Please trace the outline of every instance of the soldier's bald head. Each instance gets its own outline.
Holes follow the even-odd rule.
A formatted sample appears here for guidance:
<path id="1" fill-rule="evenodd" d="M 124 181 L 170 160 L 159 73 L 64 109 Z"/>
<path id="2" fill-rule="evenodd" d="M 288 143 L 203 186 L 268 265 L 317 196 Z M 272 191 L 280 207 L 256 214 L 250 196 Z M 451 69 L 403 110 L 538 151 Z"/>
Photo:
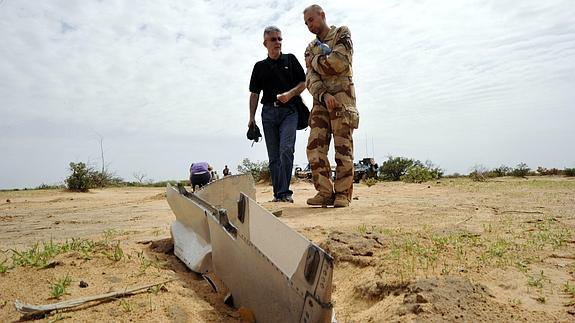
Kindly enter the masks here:
<path id="1" fill-rule="evenodd" d="M 303 14 L 306 14 L 306 12 L 311 11 L 312 11 L 318 14 L 323 13 L 324 13 L 324 11 L 322 7 L 316 4 L 314 4 L 309 6 L 304 9 Z"/>
<path id="2" fill-rule="evenodd" d="M 325 35 L 329 29 L 329 27 L 326 22 L 325 13 L 323 9 L 317 4 L 312 5 L 307 7 L 303 12 L 304 17 L 304 21 L 307 26 L 309 31 L 317 35 Z"/>

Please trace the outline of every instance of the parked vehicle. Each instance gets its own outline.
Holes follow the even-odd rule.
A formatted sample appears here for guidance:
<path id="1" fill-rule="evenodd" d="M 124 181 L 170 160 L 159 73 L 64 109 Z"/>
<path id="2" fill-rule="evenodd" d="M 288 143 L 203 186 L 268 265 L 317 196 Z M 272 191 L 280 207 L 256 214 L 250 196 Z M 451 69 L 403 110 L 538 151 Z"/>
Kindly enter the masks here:
<path id="1" fill-rule="evenodd" d="M 372 178 L 376 178 L 378 170 L 378 165 L 373 158 L 364 158 L 357 163 L 354 163 L 354 182 L 359 183 L 363 179 Z M 295 177 L 302 179 L 312 179 L 312 174 L 311 169 L 308 163 L 305 168 L 297 167 L 295 169 Z M 335 167 L 332 167 L 333 180 L 336 176 L 336 172 Z"/>
<path id="2" fill-rule="evenodd" d="M 364 158 L 357 163 L 354 163 L 354 183 L 358 183 L 362 180 L 369 178 L 377 178 L 378 166 L 375 162 L 374 158 Z"/>
<path id="3" fill-rule="evenodd" d="M 303 170 L 301 167 L 296 167 L 294 173 L 297 178 L 304 179 L 312 180 L 312 174 L 310 164 L 309 166 L 309 162 Z M 335 181 L 335 176 L 336 172 L 334 166 L 331 167 L 332 175 L 332 177 Z"/>
<path id="4" fill-rule="evenodd" d="M 303 179 L 307 179 L 311 180 L 312 179 L 312 175 L 311 170 L 309 163 L 308 163 L 306 167 L 303 169 L 300 167 L 296 167 L 295 170 L 295 176 L 298 178 Z"/>

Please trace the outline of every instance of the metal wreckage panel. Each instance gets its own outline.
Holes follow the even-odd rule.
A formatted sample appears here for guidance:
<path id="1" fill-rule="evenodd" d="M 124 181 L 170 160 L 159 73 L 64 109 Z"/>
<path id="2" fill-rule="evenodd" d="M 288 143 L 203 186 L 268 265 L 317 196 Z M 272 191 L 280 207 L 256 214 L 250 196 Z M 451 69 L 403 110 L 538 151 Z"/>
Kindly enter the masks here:
<path id="1" fill-rule="evenodd" d="M 192 201 L 183 197 L 176 188 L 167 185 L 166 192 L 166 196 L 169 204 L 173 212 L 176 216 L 176 220 L 171 227 L 171 232 L 174 244 L 174 254 L 180 259 L 192 270 L 199 273 L 204 273 L 212 270 L 212 260 L 211 256 L 212 250 L 209 229 L 204 211 L 196 207 Z"/>
<path id="2" fill-rule="evenodd" d="M 179 258 L 192 270 L 199 273 L 212 272 L 211 253 L 212 249 L 207 219 L 204 210 L 198 208 L 192 200 L 181 197 L 191 194 L 182 188 L 176 188 L 167 184 L 166 194 L 169 205 L 176 217 L 176 221 L 171 226 L 172 237 L 174 242 L 174 254 Z M 237 218 L 237 197 L 242 191 L 255 200 L 255 189 L 252 176 L 243 175 L 226 176 L 226 180 L 213 181 L 195 194 L 217 208 L 234 210 Z"/>
<path id="3" fill-rule="evenodd" d="M 258 322 L 332 322 L 332 310 L 331 300 L 333 265 L 333 259 L 320 248 L 279 220 L 255 201 L 255 188 L 250 176 L 226 177 L 207 186 L 195 195 L 172 187 L 167 188 L 168 201 L 178 220 L 188 231 L 176 231 L 180 226 L 175 224 L 171 227 L 176 251 L 176 241 L 183 243 L 188 240 L 176 236 L 189 234 L 204 237 L 206 223 L 209 234 L 204 241 L 211 245 L 211 252 L 200 259 L 195 256 L 201 252 L 187 250 L 192 249 L 201 250 L 202 245 L 195 243 L 179 245 L 179 257 L 193 270 L 187 263 L 194 262 L 183 258 L 191 256 L 196 263 L 205 263 L 209 257 L 210 266 L 201 266 L 201 273 L 213 272 L 226 286 L 231 292 L 235 306 L 250 308 Z M 190 217 L 203 218 L 205 223 L 199 220 L 189 220 Z"/>

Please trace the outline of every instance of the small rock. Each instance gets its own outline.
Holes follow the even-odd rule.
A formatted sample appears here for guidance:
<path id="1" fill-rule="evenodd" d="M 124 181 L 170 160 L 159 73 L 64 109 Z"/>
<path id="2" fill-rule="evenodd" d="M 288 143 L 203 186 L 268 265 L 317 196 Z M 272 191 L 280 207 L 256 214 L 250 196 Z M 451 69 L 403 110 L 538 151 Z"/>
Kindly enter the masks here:
<path id="1" fill-rule="evenodd" d="M 428 303 L 427 299 L 423 298 L 425 297 L 420 294 L 417 294 L 416 297 L 416 303 Z"/>
<path id="2" fill-rule="evenodd" d="M 431 188 L 431 186 L 426 187 L 429 188 Z"/>
<path id="3" fill-rule="evenodd" d="M 11 203 L 11 200 L 10 199 L 6 199 L 6 203 Z"/>
<path id="4" fill-rule="evenodd" d="M 63 264 L 59 261 L 52 261 L 50 262 L 44 266 L 40 268 L 45 269 L 54 268 L 59 265 L 61 265 Z"/>
<path id="5" fill-rule="evenodd" d="M 351 199 L 355 200 L 359 200 L 359 198 L 358 197 L 354 197 Z"/>
<path id="6" fill-rule="evenodd" d="M 79 287 L 81 288 L 85 288 L 89 286 L 88 283 L 82 280 L 79 282 Z"/>
<path id="7" fill-rule="evenodd" d="M 575 308 L 572 308 L 568 310 L 567 311 L 568 314 L 575 315 Z"/>
<path id="8" fill-rule="evenodd" d="M 424 309 L 418 304 L 407 304 L 409 305 L 404 305 L 399 308 L 398 307 L 397 313 L 399 316 L 403 316 L 409 313 L 418 314 L 424 312 Z"/>

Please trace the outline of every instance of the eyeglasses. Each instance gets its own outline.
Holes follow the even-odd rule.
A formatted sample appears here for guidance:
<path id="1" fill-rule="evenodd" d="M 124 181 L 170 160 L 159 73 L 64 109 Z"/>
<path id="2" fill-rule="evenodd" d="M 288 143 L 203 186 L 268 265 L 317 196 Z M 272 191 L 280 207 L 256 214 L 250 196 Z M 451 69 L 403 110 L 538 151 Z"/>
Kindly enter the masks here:
<path id="1" fill-rule="evenodd" d="M 277 41 L 281 42 L 283 40 L 282 37 L 272 37 L 271 36 L 270 41 L 274 42 Z"/>

